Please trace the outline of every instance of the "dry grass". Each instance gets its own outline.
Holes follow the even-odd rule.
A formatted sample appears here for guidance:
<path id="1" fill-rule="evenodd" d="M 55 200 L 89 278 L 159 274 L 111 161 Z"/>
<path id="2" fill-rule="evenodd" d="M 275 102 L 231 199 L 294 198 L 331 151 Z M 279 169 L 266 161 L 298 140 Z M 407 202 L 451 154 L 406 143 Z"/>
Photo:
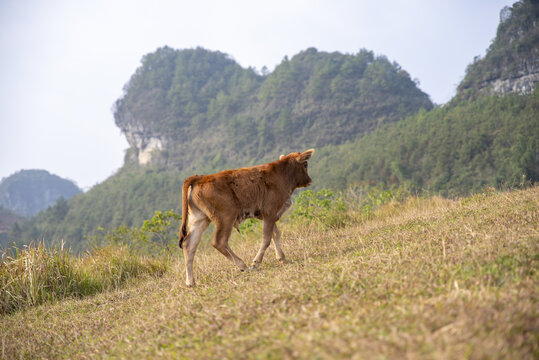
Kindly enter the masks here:
<path id="1" fill-rule="evenodd" d="M 27 246 L 20 251 L 16 250 L 10 257 L 4 252 L 0 264 L 0 314 L 9 313 L 47 302 L 55 302 L 68 297 L 82 297 L 108 290 L 116 289 L 129 280 L 143 275 L 158 276 L 164 273 L 166 269 L 166 262 L 142 256 L 135 254 L 125 246 L 111 246 L 95 249 L 81 257 L 76 257 L 70 254 L 63 246 L 50 248 L 39 244 Z"/>
<path id="2" fill-rule="evenodd" d="M 162 278 L 139 281 L 122 288 L 80 300 L 72 299 L 44 305 L 0 317 L 1 357 L 8 358 L 314 358 L 332 359 L 413 358 L 470 359 L 495 358 L 531 359 L 539 357 L 538 275 L 539 245 L 539 187 L 522 191 L 478 195 L 457 202 L 439 198 L 421 199 L 413 198 L 403 203 L 383 206 L 369 219 L 351 214 L 354 224 L 334 230 L 316 230 L 312 227 L 282 225 L 283 249 L 290 261 L 280 265 L 269 251 L 260 268 L 248 273 L 240 273 L 212 248 L 202 247 L 195 260 L 195 274 L 198 285 L 192 289 L 184 288 L 183 260 L 174 261 Z M 249 261 L 256 252 L 258 239 L 235 236 L 231 245 L 241 257 Z"/>

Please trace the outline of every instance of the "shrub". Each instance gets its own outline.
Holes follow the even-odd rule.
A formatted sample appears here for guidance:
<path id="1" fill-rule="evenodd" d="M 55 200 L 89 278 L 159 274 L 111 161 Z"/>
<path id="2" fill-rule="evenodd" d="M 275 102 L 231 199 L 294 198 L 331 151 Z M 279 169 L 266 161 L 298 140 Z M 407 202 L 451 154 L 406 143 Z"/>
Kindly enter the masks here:
<path id="1" fill-rule="evenodd" d="M 367 187 L 350 188 L 348 196 L 349 200 L 354 202 L 354 207 L 362 212 L 364 215 L 369 216 L 373 213 L 375 209 L 392 201 L 401 202 L 411 194 L 404 186 L 385 188 L 380 186 L 369 186 Z"/>
<path id="2" fill-rule="evenodd" d="M 180 215 L 170 210 L 164 212 L 156 211 L 153 217 L 144 221 L 143 225 L 139 228 L 122 225 L 114 230 L 98 228 L 101 233 L 94 236 L 92 240 L 93 244 L 97 247 L 109 244 L 128 246 L 131 250 L 141 254 L 159 256 L 167 256 L 171 254 L 176 245 L 177 233 L 181 219 Z"/>
<path id="3" fill-rule="evenodd" d="M 292 222 L 302 222 L 308 224 L 314 224 L 321 228 L 328 228 L 341 227 L 345 225 L 349 222 L 350 218 L 347 213 L 348 205 L 344 200 L 341 192 L 335 192 L 328 189 L 324 189 L 317 192 L 310 190 L 305 190 L 296 197 L 291 216 Z"/>

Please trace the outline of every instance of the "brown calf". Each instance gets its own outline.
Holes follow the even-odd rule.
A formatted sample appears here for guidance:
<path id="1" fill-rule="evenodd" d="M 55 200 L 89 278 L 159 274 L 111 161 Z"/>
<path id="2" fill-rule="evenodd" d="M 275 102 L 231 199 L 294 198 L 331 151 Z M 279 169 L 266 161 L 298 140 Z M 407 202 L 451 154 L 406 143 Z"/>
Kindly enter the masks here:
<path id="1" fill-rule="evenodd" d="M 281 155 L 279 160 L 261 165 L 233 170 L 226 170 L 212 175 L 195 175 L 187 178 L 183 185 L 182 194 L 182 222 L 180 232 L 179 246 L 183 249 L 186 268 L 186 284 L 191 287 L 194 283 L 192 265 L 197 246 L 203 233 L 212 220 L 215 224 L 215 233 L 212 245 L 220 252 L 242 270 L 248 269 L 246 265 L 229 247 L 228 242 L 232 229 L 248 218 L 257 218 L 263 220 L 263 239 L 259 250 L 251 265 L 256 268 L 260 263 L 273 235 L 276 255 L 278 259 L 285 260 L 279 242 L 279 232 L 275 223 L 291 204 L 291 194 L 296 188 L 309 186 L 312 181 L 308 174 L 308 161 L 314 153 L 314 148 L 301 153 L 292 153 L 285 156 Z"/>

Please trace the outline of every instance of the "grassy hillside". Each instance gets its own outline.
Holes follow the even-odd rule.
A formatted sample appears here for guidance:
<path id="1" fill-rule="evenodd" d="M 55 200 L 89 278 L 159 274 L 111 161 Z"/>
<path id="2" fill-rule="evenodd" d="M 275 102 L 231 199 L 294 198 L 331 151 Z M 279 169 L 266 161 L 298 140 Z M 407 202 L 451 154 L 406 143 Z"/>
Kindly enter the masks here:
<path id="1" fill-rule="evenodd" d="M 241 274 L 205 241 L 199 249 L 195 262 L 196 288 L 185 288 L 182 257 L 169 259 L 165 272 L 129 282 L 115 290 L 80 299 L 67 299 L 0 316 L 2 358 L 366 358 L 429 358 L 462 359 L 499 358 L 532 359 L 539 353 L 538 277 L 539 243 L 539 187 L 505 193 L 492 191 L 457 200 L 409 197 L 400 202 L 390 202 L 371 211 L 361 196 L 333 206 L 295 211 L 282 224 L 282 245 L 289 262 L 281 264 L 268 252 L 260 269 Z M 260 234 L 255 225 L 252 231 L 233 235 L 232 246 L 243 259 L 250 259 L 256 253 Z M 306 216 L 317 210 L 317 216 Z"/>

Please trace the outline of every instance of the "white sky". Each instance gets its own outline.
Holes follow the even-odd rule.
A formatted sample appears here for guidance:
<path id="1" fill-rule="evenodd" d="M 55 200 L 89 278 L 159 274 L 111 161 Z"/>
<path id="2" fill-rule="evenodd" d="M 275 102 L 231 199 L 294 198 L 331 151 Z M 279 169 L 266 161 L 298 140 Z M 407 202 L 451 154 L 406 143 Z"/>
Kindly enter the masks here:
<path id="1" fill-rule="evenodd" d="M 271 70 L 286 56 L 290 57 L 312 45 L 321 51 L 336 51 L 356 54 L 360 48 L 366 48 L 397 62 L 414 78 L 419 79 L 422 90 L 429 94 L 435 103 L 445 103 L 453 96 L 467 66 L 476 55 L 483 55 L 494 37 L 499 20 L 499 10 L 515 1 L 493 0 L 312 0 L 234 1 L 201 0 L 195 1 L 79 0 L 0 0 L 0 179 L 22 169 L 43 169 L 72 180 L 85 189 L 103 181 L 121 167 L 127 142 L 114 123 L 111 106 L 122 94 L 122 88 L 138 66 L 143 55 L 165 45 L 178 49 L 200 46 L 229 54 L 244 67 L 252 66 L 258 69 L 265 65 Z"/>

